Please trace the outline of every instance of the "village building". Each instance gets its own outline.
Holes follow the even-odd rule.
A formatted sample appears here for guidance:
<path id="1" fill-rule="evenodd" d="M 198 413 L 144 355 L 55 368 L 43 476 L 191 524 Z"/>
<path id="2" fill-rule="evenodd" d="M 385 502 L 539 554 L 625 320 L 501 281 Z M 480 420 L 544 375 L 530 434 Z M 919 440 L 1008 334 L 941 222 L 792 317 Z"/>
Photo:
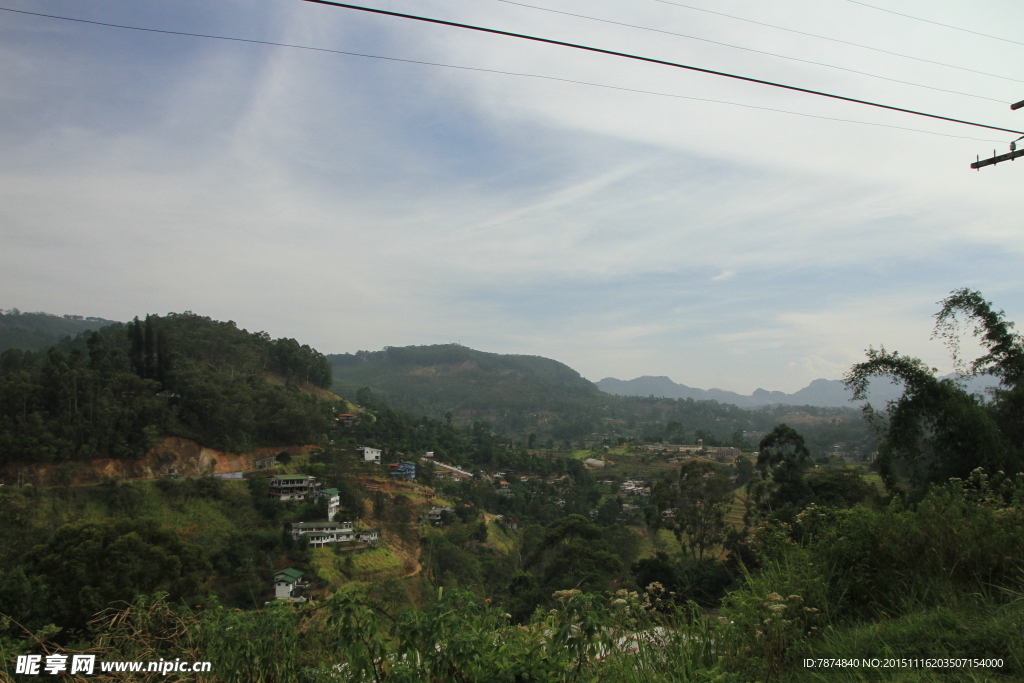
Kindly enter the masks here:
<path id="1" fill-rule="evenodd" d="M 256 460 L 256 469 L 267 469 L 275 467 L 277 465 L 276 456 L 273 456 L 265 458 Z"/>
<path id="2" fill-rule="evenodd" d="M 521 525 L 521 521 L 518 517 L 512 516 L 504 516 L 500 521 L 503 528 L 509 531 L 515 531 L 519 529 Z"/>
<path id="3" fill-rule="evenodd" d="M 303 501 L 314 495 L 321 485 L 313 476 L 297 474 L 291 475 L 275 475 L 267 478 L 270 485 L 270 496 L 282 501 L 294 500 Z"/>
<path id="4" fill-rule="evenodd" d="M 364 542 L 368 544 L 374 544 L 378 542 L 380 538 L 380 531 L 376 528 L 369 528 L 358 532 L 358 539 L 360 542 Z"/>
<path id="5" fill-rule="evenodd" d="M 420 513 L 420 524 L 431 524 L 435 526 L 438 526 L 442 524 L 442 516 L 444 512 L 453 513 L 454 509 L 449 506 L 434 506 L 427 512 Z"/>
<path id="6" fill-rule="evenodd" d="M 361 455 L 364 462 L 372 462 L 379 465 L 381 461 L 381 449 L 364 446 L 359 446 L 356 451 Z"/>
<path id="7" fill-rule="evenodd" d="M 620 485 L 618 495 L 623 496 L 629 495 L 648 496 L 651 494 L 650 488 L 644 481 L 632 480 L 627 479 Z"/>
<path id="8" fill-rule="evenodd" d="M 297 594 L 305 584 L 304 573 L 295 569 L 289 568 L 276 572 L 273 579 L 273 584 L 275 592 L 275 598 L 279 600 L 294 600 Z"/>
<path id="9" fill-rule="evenodd" d="M 340 491 L 336 488 L 322 489 L 316 493 L 316 499 L 326 499 L 327 511 L 327 520 L 332 522 L 337 513 L 340 509 Z"/>
<path id="10" fill-rule="evenodd" d="M 320 521 L 316 522 L 295 522 L 290 525 L 289 534 L 293 540 L 305 539 L 310 547 L 324 547 L 329 543 L 348 542 L 356 540 L 356 535 L 351 521 L 337 522 Z"/>
<path id="11" fill-rule="evenodd" d="M 415 480 L 416 472 L 416 468 L 415 463 L 407 462 L 390 463 L 390 475 L 396 477 L 403 478 L 410 481 Z"/>
<path id="12" fill-rule="evenodd" d="M 584 464 L 589 468 L 602 468 L 606 466 L 606 464 L 604 461 L 591 458 L 587 458 L 589 459 L 584 460 Z"/>

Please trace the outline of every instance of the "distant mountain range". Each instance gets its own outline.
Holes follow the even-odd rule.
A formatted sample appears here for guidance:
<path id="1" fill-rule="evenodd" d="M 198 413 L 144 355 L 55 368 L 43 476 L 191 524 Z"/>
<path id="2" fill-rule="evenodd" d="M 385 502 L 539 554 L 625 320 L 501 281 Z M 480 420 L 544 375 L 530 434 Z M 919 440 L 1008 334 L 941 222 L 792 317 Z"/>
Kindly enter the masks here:
<path id="1" fill-rule="evenodd" d="M 631 380 L 625 381 L 614 378 L 605 378 L 596 383 L 597 387 L 605 393 L 624 396 L 649 396 L 701 400 L 713 400 L 746 408 L 753 408 L 772 405 L 806 405 L 822 407 L 853 407 L 859 404 L 851 403 L 852 393 L 846 388 L 841 380 L 816 379 L 807 386 L 791 394 L 758 388 L 750 396 L 715 388 L 706 390 L 675 383 L 666 376 L 644 376 Z M 879 379 L 872 383 L 868 401 L 877 408 L 884 407 L 887 401 L 897 399 L 902 393 L 902 386 Z M 997 381 L 990 377 L 978 377 L 967 382 L 968 388 L 975 393 L 983 394 L 985 388 L 997 385 Z"/>

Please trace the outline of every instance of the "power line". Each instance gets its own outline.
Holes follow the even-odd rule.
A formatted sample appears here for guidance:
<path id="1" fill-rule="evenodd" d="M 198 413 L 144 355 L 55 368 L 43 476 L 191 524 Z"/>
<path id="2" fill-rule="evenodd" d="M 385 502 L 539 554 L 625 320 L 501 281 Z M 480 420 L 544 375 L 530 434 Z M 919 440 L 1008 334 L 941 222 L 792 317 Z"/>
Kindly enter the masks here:
<path id="1" fill-rule="evenodd" d="M 744 22 L 792 33 L 820 39 L 860 48 L 902 58 L 945 67 L 1020 83 L 1024 83 L 1024 80 L 977 70 L 937 61 L 922 58 L 873 47 L 853 42 L 771 24 L 733 15 L 668 0 L 653 0 L 651 1 L 724 17 Z"/>
<path id="2" fill-rule="evenodd" d="M 846 0 L 847 2 L 883 12 L 922 22 L 947 28 L 975 35 L 1018 45 L 1024 45 L 1024 42 L 1014 40 L 971 30 L 960 27 L 907 14 L 865 3 L 858 0 Z"/>
<path id="3" fill-rule="evenodd" d="M 830 121 L 894 129 L 952 138 L 991 142 L 1003 141 L 962 136 L 894 125 L 830 117 L 728 101 L 638 89 L 550 76 L 416 60 L 292 44 L 234 37 L 131 26 L 39 13 L 0 7 L 0 11 L 4 11 L 40 17 L 121 29 L 229 41 L 306 50 L 403 63 L 553 81 L 640 94 L 733 106 Z"/>
<path id="4" fill-rule="evenodd" d="M 964 92 L 935 87 L 888 77 L 830 64 L 788 56 L 681 33 L 610 20 L 530 5 L 509 0 L 494 0 L 502 3 L 567 16 L 668 35 L 699 41 L 735 49 L 823 67 L 830 68 L 878 79 L 926 89 L 996 102 L 1003 102 L 1003 100 Z"/>
<path id="5" fill-rule="evenodd" d="M 485 33 L 510 37 L 629 59 L 723 77 L 858 104 L 966 125 L 1017 134 L 1024 134 L 1020 131 L 992 126 L 883 104 L 779 83 L 770 81 L 673 62 L 578 44 L 443 20 L 324 0 L 304 0 L 302 1 L 328 6 L 354 10 L 470 30 Z"/>

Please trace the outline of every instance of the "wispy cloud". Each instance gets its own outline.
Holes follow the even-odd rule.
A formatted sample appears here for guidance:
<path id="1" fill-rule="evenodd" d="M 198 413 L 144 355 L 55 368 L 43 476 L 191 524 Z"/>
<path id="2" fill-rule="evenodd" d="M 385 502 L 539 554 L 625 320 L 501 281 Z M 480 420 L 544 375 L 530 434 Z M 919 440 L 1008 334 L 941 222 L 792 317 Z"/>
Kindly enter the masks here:
<path id="1" fill-rule="evenodd" d="M 966 163 L 994 145 L 562 83 L 213 41 L 135 34 L 18 16 L 0 16 L 0 145 L 5 151 L 0 177 L 0 305 L 119 318 L 186 309 L 301 338 L 328 352 L 456 340 L 482 349 L 554 356 L 593 378 L 664 374 L 689 385 L 794 390 L 819 376 L 836 377 L 871 344 L 899 348 L 941 365 L 945 351 L 928 337 L 936 301 L 956 286 L 977 286 L 1018 319 L 1024 311 L 1017 270 L 1024 242 L 1017 217 L 1018 167 L 1008 165 L 969 174 Z M 547 75 L 948 132 L 961 129 L 621 61 L 310 6 L 188 0 L 169 6 L 22 0 L 26 9 Z M 416 11 L 657 55 L 1009 125 L 1016 121 L 1008 110 L 843 75 L 485 2 L 452 4 L 431 0 Z M 845 59 L 852 65 L 1017 99 L 1012 87 L 992 79 L 975 79 L 645 3 L 558 1 L 557 7 L 657 26 L 673 26 L 812 58 Z M 994 71 L 1011 62 L 1002 50 L 953 41 L 939 51 L 932 33 L 885 25 L 847 9 L 789 0 L 773 9 L 773 21 L 851 38 Z M 1020 6 L 1005 1 L 953 18 L 982 24 L 1024 15 Z M 754 17 L 766 9 L 741 0 L 734 11 Z"/>

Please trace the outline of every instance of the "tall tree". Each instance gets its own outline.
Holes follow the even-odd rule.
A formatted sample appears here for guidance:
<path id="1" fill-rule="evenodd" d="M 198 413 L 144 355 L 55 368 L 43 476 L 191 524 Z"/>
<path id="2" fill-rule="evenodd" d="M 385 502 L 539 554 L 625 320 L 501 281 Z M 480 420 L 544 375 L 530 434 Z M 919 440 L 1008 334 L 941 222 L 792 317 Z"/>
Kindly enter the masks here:
<path id="1" fill-rule="evenodd" d="M 1023 466 L 1021 446 L 1024 430 L 1024 347 L 1009 321 L 975 290 L 959 289 L 941 302 L 942 308 L 936 316 L 935 335 L 945 340 L 963 377 L 989 375 L 999 378 L 1000 384 L 989 402 L 968 392 L 957 380 L 936 378 L 937 371 L 918 359 L 880 349 L 868 349 L 866 361 L 856 365 L 847 373 L 846 384 L 854 393 L 854 400 L 866 400 L 870 383 L 875 377 L 886 377 L 904 386 L 904 394 L 881 415 L 866 404 L 866 416 L 876 425 L 881 437 L 877 461 L 881 476 L 890 490 L 919 494 L 931 483 L 954 477 L 966 478 L 976 467 L 1017 473 Z M 959 343 L 961 322 L 967 322 L 987 353 L 967 365 L 961 359 Z"/>
<path id="2" fill-rule="evenodd" d="M 725 517 L 731 506 L 733 495 L 732 485 L 728 478 L 709 462 L 691 460 L 683 464 L 677 477 L 668 475 L 656 484 L 654 493 L 656 505 L 661 518 L 654 523 L 670 529 L 694 560 L 701 561 L 713 556 L 714 550 L 723 543 L 728 527 Z"/>

